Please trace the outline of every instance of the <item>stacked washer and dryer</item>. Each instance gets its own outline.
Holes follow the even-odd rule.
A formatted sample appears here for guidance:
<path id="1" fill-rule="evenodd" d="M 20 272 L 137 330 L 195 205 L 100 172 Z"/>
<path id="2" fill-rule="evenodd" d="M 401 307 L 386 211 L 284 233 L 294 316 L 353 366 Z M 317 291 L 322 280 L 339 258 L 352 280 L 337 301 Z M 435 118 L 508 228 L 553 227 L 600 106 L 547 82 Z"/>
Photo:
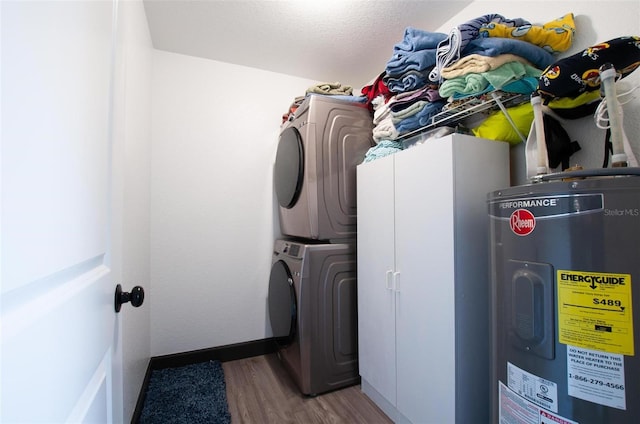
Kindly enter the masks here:
<path id="1" fill-rule="evenodd" d="M 372 117 L 366 105 L 327 95 L 309 95 L 281 128 L 274 169 L 274 181 L 282 238 L 275 240 L 269 284 L 268 298 L 270 323 L 278 348 L 278 357 L 304 395 L 314 395 L 359 383 L 357 346 L 356 205 L 356 168 L 372 144 Z"/>

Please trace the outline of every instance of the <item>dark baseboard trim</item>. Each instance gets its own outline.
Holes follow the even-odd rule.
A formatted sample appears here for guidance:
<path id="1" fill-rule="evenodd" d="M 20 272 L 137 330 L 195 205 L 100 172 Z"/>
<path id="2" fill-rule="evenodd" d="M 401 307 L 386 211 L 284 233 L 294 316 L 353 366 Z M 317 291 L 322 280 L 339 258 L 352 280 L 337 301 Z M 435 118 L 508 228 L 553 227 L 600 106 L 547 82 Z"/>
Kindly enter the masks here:
<path id="1" fill-rule="evenodd" d="M 142 411 L 151 374 L 153 370 L 178 367 L 214 360 L 223 362 L 241 359 L 273 353 L 277 351 L 277 344 L 273 338 L 265 339 L 246 342 L 174 354 L 152 357 L 149 362 L 143 383 L 138 398 L 131 422 L 133 424 L 138 424 Z"/>
<path id="2" fill-rule="evenodd" d="M 153 357 L 150 360 L 150 365 L 152 369 L 160 369 L 178 367 L 198 363 L 214 360 L 223 362 L 246 358 L 275 352 L 277 348 L 275 341 L 271 338 L 217 347 L 161 356 Z"/>

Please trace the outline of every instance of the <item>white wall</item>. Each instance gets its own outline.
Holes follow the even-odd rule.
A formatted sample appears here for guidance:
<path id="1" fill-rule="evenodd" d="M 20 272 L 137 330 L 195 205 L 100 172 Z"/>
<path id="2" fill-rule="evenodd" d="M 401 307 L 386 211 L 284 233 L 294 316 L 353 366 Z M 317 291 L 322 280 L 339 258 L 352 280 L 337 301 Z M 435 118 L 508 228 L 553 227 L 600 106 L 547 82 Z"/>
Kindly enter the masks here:
<path id="1" fill-rule="evenodd" d="M 295 97 L 317 82 L 235 65 L 159 51 L 155 51 L 153 58 L 152 105 L 151 216 L 151 352 L 154 356 L 262 339 L 271 335 L 267 314 L 267 294 L 274 235 L 278 233 L 273 201 L 272 170 L 281 119 Z"/>
<path id="2" fill-rule="evenodd" d="M 488 13 L 498 13 L 509 18 L 521 17 L 535 24 L 543 24 L 570 12 L 574 13 L 576 26 L 575 38 L 572 48 L 558 57 L 560 59 L 574 54 L 589 46 L 621 36 L 640 35 L 640 0 L 609 1 L 545 0 L 535 1 L 516 0 L 509 1 L 477 0 L 435 31 L 448 33 L 452 27 Z M 602 167 L 605 131 L 597 128 L 591 116 L 575 120 L 561 120 L 570 137 L 580 143 L 582 150 L 571 156 L 571 165 L 581 165 L 585 168 L 597 168 Z M 640 90 L 635 100 L 624 106 L 624 116 L 625 132 L 629 138 L 636 156 L 640 158 Z M 523 144 L 512 149 L 512 184 L 526 183 Z M 635 86 L 640 85 L 640 69 L 636 71 L 617 84 L 619 93 Z"/>
<path id="3" fill-rule="evenodd" d="M 148 293 L 150 289 L 150 157 L 151 135 L 151 83 L 152 45 L 142 1 L 138 0 L 120 0 L 118 6 L 118 42 L 116 56 L 114 107 L 114 165 L 119 174 L 114 187 L 121 209 L 122 220 L 119 224 L 122 275 L 120 281 L 125 291 L 129 291 L 136 285 L 142 286 Z M 150 353 L 150 301 L 148 297 L 140 308 L 134 308 L 127 304 L 123 306 L 119 315 L 122 338 L 123 398 L 123 414 L 125 422 L 130 422 L 149 361 Z"/>

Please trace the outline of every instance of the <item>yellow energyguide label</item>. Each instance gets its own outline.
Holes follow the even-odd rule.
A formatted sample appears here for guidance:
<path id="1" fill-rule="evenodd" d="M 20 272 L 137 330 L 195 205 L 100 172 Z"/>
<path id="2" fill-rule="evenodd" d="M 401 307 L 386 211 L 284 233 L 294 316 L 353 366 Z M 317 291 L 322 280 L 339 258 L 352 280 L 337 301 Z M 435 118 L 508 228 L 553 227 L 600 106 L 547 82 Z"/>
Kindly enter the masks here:
<path id="1" fill-rule="evenodd" d="M 557 270 L 558 311 L 559 342 L 565 344 L 613 353 L 634 356 L 634 340 L 632 306 L 632 286 L 630 274 L 619 274 L 565 270 Z"/>

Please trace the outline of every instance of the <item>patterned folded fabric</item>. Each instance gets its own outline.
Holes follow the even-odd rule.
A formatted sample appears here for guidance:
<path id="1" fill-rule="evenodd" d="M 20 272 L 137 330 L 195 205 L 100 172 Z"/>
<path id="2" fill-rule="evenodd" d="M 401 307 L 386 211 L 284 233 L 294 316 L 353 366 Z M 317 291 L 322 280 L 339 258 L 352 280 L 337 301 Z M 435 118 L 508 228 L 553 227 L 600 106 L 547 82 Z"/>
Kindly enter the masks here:
<path id="1" fill-rule="evenodd" d="M 485 25 L 479 29 L 479 37 L 487 37 L 513 38 L 529 42 L 551 53 L 556 53 L 566 51 L 572 46 L 575 29 L 575 25 L 573 13 L 569 13 L 557 19 L 541 26 L 531 25 L 527 25 L 514 27 L 500 23 L 492 22 Z"/>
<path id="2" fill-rule="evenodd" d="M 498 14 L 488 14 L 468 21 L 457 27 L 461 35 L 460 50 L 464 50 L 467 44 L 472 40 L 478 38 L 480 29 L 491 23 L 496 23 L 506 27 L 518 27 L 528 25 L 529 22 L 521 18 L 510 19 Z"/>
<path id="3" fill-rule="evenodd" d="M 545 69 L 539 79 L 539 92 L 545 103 L 554 98 L 563 97 L 576 97 L 584 92 L 599 90 L 601 84 L 599 68 L 604 64 L 611 63 L 621 78 L 634 71 L 640 64 L 640 37 L 634 36 L 626 36 L 617 38 L 589 47 L 581 52 L 555 62 Z"/>

